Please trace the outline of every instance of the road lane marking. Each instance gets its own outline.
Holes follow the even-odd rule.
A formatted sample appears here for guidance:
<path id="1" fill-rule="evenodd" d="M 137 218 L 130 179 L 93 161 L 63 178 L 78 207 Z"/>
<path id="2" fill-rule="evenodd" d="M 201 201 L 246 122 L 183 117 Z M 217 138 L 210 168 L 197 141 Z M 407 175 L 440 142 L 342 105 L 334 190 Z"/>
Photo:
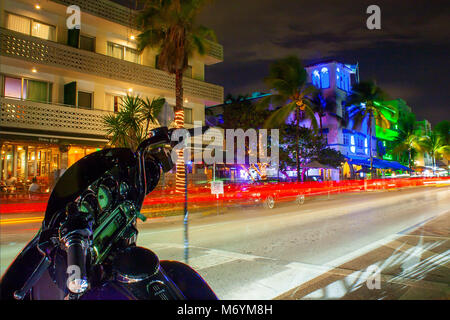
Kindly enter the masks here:
<path id="1" fill-rule="evenodd" d="M 25 223 L 33 223 L 42 222 L 43 218 L 44 217 L 35 217 L 31 218 L 24 218 L 6 219 L 1 219 L 0 221 L 0 225 L 20 224 Z"/>
<path id="2" fill-rule="evenodd" d="M 232 291 L 224 296 L 223 299 L 238 300 L 245 299 L 266 300 L 273 299 L 322 275 L 342 265 L 366 254 L 391 242 L 403 236 L 402 234 L 397 233 L 371 243 L 359 249 L 342 256 L 322 265 L 313 265 L 294 262 L 287 265 L 288 270 L 283 271 L 274 275 L 261 279 Z M 441 215 L 441 213 L 435 216 Z"/>
<path id="3" fill-rule="evenodd" d="M 209 254 L 199 256 L 192 258 L 189 259 L 189 265 L 195 270 L 200 270 L 220 265 L 238 260 L 238 259 L 232 257 L 219 255 L 211 253 L 207 253 Z"/>

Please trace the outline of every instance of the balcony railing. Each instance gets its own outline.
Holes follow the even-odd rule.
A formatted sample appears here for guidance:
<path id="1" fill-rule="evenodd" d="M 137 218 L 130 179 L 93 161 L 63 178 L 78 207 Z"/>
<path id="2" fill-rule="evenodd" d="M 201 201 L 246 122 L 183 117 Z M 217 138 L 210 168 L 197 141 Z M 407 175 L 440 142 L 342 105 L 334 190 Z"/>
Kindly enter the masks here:
<path id="1" fill-rule="evenodd" d="M 11 98 L 0 97 L 0 105 L 1 109 L 0 120 L 0 126 L 2 127 L 51 131 L 96 135 L 106 136 L 103 126 L 103 118 L 107 112 L 103 111 L 82 109 L 68 106 L 42 103 L 24 100 L 19 100 Z"/>
<path id="2" fill-rule="evenodd" d="M 90 14 L 125 26 L 131 28 L 136 29 L 135 18 L 137 11 L 131 9 L 108 0 L 50 0 L 52 1 L 67 6 L 75 5 L 79 6 L 82 12 L 86 12 Z M 217 43 L 208 41 L 208 50 L 207 55 L 211 56 L 219 61 L 223 61 L 223 46 Z"/>
<path id="3" fill-rule="evenodd" d="M 111 1 L 105 0 L 50 0 L 53 2 L 61 4 L 67 6 L 76 5 L 81 8 L 81 12 L 86 12 L 92 15 L 129 27 L 133 27 L 134 23 L 134 16 L 136 15 L 136 11 Z"/>
<path id="4" fill-rule="evenodd" d="M 34 63 L 38 63 L 102 77 L 136 84 L 167 91 L 171 93 L 175 92 L 175 77 L 165 72 L 160 70 L 96 53 L 78 49 L 61 44 L 33 37 L 3 28 L 0 28 L 0 54 L 4 56 L 12 57 Z M 198 98 L 209 103 L 223 103 L 223 87 L 193 79 L 185 78 L 183 81 L 184 92 L 187 97 Z"/>

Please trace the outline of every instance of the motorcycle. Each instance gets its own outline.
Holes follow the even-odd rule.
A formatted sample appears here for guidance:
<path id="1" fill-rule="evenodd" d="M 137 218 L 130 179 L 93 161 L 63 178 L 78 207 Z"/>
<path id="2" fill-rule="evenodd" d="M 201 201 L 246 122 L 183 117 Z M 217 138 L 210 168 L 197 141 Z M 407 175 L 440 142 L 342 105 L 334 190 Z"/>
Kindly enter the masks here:
<path id="1" fill-rule="evenodd" d="M 171 140 L 173 130 L 163 127 L 151 130 L 150 137 L 141 143 L 135 153 L 127 148 L 104 149 L 86 156 L 70 167 L 58 181 L 50 196 L 41 228 L 15 259 L 6 271 L 0 282 L 1 299 L 54 300 L 217 300 L 217 296 L 201 276 L 189 266 L 181 262 L 160 260 L 156 254 L 150 250 L 136 245 L 138 233 L 137 226 L 137 218 L 146 219 L 140 212 L 144 199 L 157 185 L 161 175 L 173 168 L 170 151 L 175 145 Z"/>

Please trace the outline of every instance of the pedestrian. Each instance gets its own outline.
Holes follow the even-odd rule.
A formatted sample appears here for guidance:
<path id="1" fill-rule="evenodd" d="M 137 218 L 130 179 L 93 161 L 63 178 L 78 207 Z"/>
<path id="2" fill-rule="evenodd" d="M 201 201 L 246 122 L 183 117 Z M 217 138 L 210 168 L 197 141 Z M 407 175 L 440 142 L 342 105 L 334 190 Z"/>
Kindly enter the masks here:
<path id="1" fill-rule="evenodd" d="M 37 182 L 37 178 L 33 176 L 32 183 L 29 187 L 29 192 L 31 193 L 35 193 L 39 192 L 40 186 Z"/>
<path id="2" fill-rule="evenodd" d="M 14 186 L 16 184 L 17 180 L 17 178 L 13 176 L 10 174 L 9 173 L 8 178 L 6 181 L 6 186 Z"/>
<path id="3" fill-rule="evenodd" d="M 32 183 L 29 187 L 28 192 L 29 190 L 29 196 L 30 200 L 33 200 L 34 197 L 32 197 L 40 191 L 40 186 L 37 182 L 37 178 L 33 176 Z"/>

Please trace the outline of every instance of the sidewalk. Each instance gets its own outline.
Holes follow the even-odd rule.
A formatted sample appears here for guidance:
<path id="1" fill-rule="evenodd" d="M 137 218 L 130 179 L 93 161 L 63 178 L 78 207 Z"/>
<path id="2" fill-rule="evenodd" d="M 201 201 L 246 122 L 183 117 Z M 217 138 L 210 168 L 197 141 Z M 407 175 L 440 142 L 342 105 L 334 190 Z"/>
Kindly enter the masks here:
<path id="1" fill-rule="evenodd" d="M 296 300 L 305 299 L 309 300 L 324 299 L 367 300 L 390 299 L 397 300 L 402 299 L 413 300 L 450 299 L 450 210 L 447 213 L 439 216 L 414 229 L 404 231 L 398 234 L 398 238 L 386 244 L 381 247 L 336 268 L 276 298 L 280 300 Z"/>

